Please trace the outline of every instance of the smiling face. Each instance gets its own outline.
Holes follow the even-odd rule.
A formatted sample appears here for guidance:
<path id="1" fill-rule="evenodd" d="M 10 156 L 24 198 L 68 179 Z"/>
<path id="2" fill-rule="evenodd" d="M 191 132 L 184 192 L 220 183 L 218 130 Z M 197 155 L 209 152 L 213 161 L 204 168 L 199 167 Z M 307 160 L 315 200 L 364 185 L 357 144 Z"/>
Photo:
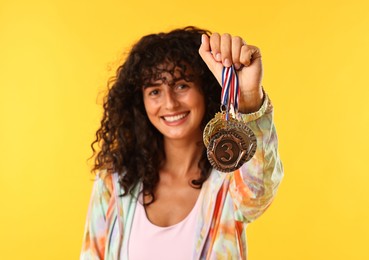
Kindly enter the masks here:
<path id="1" fill-rule="evenodd" d="M 202 132 L 200 126 L 205 113 L 205 101 L 199 85 L 196 80 L 188 80 L 186 76 L 190 74 L 186 71 L 185 78 L 180 68 L 176 68 L 171 72 L 165 70 L 159 74 L 157 78 L 153 80 L 143 88 L 143 96 L 146 112 L 151 123 L 163 134 L 164 138 L 175 139 L 201 140 Z"/>

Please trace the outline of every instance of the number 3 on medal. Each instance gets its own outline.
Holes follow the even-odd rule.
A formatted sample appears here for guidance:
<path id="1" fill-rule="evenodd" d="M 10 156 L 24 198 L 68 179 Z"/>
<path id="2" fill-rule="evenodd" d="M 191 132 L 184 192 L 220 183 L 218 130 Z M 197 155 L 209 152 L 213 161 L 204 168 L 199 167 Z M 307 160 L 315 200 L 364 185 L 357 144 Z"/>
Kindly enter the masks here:
<path id="1" fill-rule="evenodd" d="M 228 154 L 229 155 L 228 159 L 224 157 L 224 156 L 220 158 L 222 161 L 227 162 L 231 160 L 233 158 L 234 154 L 232 150 L 233 146 L 231 143 L 227 142 L 228 143 L 225 143 L 220 147 L 224 148 L 222 147 L 226 146 L 226 150 L 224 152 Z"/>

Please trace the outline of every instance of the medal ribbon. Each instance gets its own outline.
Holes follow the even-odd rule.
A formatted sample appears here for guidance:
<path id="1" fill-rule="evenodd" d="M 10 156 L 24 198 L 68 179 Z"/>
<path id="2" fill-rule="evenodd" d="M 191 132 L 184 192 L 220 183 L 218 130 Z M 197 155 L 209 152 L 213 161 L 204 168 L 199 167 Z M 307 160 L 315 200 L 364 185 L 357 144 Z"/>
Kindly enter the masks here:
<path id="1" fill-rule="evenodd" d="M 238 110 L 238 105 L 240 92 L 238 78 L 236 71 L 233 65 L 230 67 L 223 67 L 222 76 L 222 84 L 221 103 L 226 109 L 226 120 L 230 119 L 229 118 L 229 112 L 232 106 L 235 112 L 239 111 Z"/>

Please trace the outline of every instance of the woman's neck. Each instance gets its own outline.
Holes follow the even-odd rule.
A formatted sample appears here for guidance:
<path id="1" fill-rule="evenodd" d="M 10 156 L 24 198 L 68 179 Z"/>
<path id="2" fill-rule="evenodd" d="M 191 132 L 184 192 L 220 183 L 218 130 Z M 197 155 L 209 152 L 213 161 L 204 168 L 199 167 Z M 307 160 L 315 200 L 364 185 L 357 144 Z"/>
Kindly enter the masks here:
<path id="1" fill-rule="evenodd" d="M 164 143 L 165 157 L 166 157 L 165 162 L 161 170 L 166 173 L 170 173 L 174 177 L 185 178 L 192 177 L 199 174 L 200 172 L 198 167 L 198 163 L 201 157 L 203 150 L 203 144 L 201 138 L 197 138 L 190 141 L 186 140 L 182 140 L 164 139 Z"/>

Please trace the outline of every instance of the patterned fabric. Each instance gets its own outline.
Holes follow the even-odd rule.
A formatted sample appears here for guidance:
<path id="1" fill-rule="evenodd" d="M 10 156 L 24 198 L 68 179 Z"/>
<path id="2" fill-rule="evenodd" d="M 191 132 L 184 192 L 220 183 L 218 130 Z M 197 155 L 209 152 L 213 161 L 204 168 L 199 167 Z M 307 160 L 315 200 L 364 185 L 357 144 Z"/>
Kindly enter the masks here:
<path id="1" fill-rule="evenodd" d="M 202 190 L 204 195 L 196 228 L 196 234 L 195 249 L 193 253 L 193 259 L 247 259 L 246 234 L 246 225 L 260 216 L 270 205 L 276 193 L 283 175 L 283 169 L 278 155 L 277 138 L 273 120 L 273 110 L 267 95 L 263 104 L 258 112 L 239 116 L 253 130 L 257 139 L 257 149 L 254 157 L 237 171 L 230 173 L 222 173 L 213 169 L 209 178 L 203 185 Z M 120 196 L 123 192 L 118 182 L 118 175 L 100 172 L 94 184 L 86 223 L 82 250 L 80 259 L 128 259 L 127 249 L 130 231 L 132 224 L 138 196 L 141 187 L 137 184 L 132 195 Z"/>

